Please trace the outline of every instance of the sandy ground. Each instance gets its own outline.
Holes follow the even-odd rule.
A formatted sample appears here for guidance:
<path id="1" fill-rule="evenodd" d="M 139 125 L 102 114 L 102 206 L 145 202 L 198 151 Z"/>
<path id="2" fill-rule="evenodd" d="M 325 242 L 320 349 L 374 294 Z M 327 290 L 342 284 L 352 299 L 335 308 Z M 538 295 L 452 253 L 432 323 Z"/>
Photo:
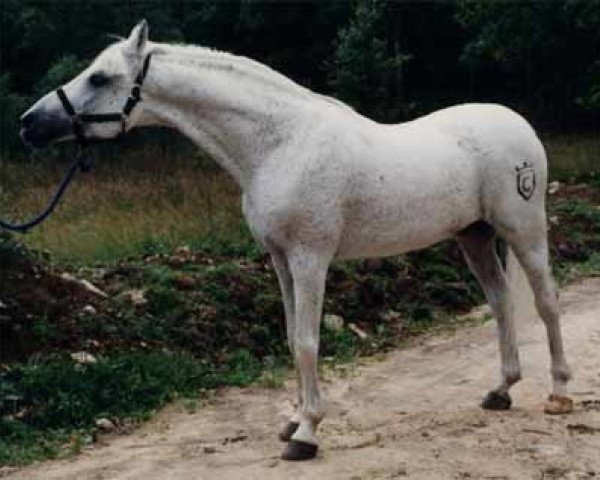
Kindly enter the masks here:
<path id="1" fill-rule="evenodd" d="M 423 479 L 469 478 L 474 479 L 561 479 L 600 478 L 600 279 L 591 279 L 568 288 L 561 296 L 564 331 L 569 359 L 576 376 L 570 388 L 577 405 L 574 414 L 552 417 L 541 412 L 549 386 L 549 362 L 543 327 L 537 320 L 519 328 L 524 380 L 513 389 L 514 408 L 508 412 L 483 412 L 478 406 L 479 398 L 496 382 L 499 363 L 493 322 L 422 340 L 412 347 L 388 354 L 383 361 L 362 365 L 344 375 L 337 375 L 325 380 L 324 388 L 329 400 L 329 410 L 320 430 L 322 442 L 318 458 L 308 463 L 287 463 L 278 459 L 282 446 L 275 435 L 289 412 L 294 394 L 293 381 L 278 391 L 256 388 L 223 390 L 211 405 L 190 415 L 181 405 L 172 405 L 132 434 L 107 437 L 75 458 L 38 464 L 9 474 L 8 479 L 81 480 L 116 479 L 120 480 L 189 479 L 202 480 L 341 479 L 354 480 L 404 478 Z"/>

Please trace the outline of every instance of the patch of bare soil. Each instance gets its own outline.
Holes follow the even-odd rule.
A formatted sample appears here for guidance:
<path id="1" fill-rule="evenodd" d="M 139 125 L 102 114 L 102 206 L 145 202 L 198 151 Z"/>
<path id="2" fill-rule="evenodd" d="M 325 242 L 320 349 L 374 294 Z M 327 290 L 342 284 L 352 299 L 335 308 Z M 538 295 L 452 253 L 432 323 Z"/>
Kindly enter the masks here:
<path id="1" fill-rule="evenodd" d="M 543 327 L 539 321 L 519 325 L 524 380 L 513 389 L 514 409 L 508 412 L 485 412 L 478 407 L 479 398 L 497 382 L 499 365 L 494 322 L 421 341 L 409 348 L 388 354 L 384 361 L 362 365 L 344 375 L 325 374 L 324 388 L 329 400 L 329 412 L 321 427 L 321 450 L 317 459 L 307 463 L 287 463 L 277 458 L 282 447 L 276 432 L 291 409 L 295 392 L 292 380 L 282 390 L 250 389 L 229 389 L 219 392 L 213 404 L 190 415 L 179 405 L 172 405 L 131 435 L 108 438 L 72 459 L 34 465 L 7 475 L 12 480 L 186 479 L 205 480 L 337 479 L 356 480 L 404 478 L 425 479 L 469 478 L 486 479 L 600 479 L 600 279 L 591 279 L 568 288 L 562 295 L 563 325 L 568 354 L 575 376 L 570 390 L 577 404 L 573 414 L 547 417 L 541 407 L 549 389 L 549 359 Z"/>

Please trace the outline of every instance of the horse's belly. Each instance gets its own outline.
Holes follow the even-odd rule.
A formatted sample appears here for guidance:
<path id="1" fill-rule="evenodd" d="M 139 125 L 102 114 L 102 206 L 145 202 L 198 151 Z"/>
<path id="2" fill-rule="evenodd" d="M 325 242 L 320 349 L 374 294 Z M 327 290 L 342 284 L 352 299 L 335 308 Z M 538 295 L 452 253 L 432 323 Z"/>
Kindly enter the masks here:
<path id="1" fill-rule="evenodd" d="M 427 247 L 451 237 L 457 232 L 481 218 L 481 205 L 476 183 L 471 179 L 467 182 L 456 181 L 439 183 L 437 188 L 433 188 L 437 182 L 433 182 L 419 189 L 413 187 L 376 190 L 364 190 L 346 205 L 344 217 L 344 226 L 341 234 L 336 256 L 340 258 L 374 257 L 398 254 Z"/>
<path id="2" fill-rule="evenodd" d="M 398 228 L 375 229 L 367 223 L 361 228 L 345 230 L 340 241 L 336 254 L 336 258 L 344 259 L 376 257 L 396 255 L 411 251 L 422 249 L 452 237 L 458 231 L 477 220 L 474 215 L 470 220 L 466 220 L 458 224 L 454 223 L 443 225 L 434 228 L 430 225 L 411 225 L 404 229 Z"/>

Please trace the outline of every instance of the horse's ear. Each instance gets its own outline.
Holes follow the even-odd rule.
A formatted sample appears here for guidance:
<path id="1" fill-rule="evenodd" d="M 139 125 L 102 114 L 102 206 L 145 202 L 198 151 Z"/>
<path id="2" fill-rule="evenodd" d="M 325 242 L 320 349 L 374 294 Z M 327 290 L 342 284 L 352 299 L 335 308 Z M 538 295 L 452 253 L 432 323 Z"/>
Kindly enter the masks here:
<path id="1" fill-rule="evenodd" d="M 143 19 L 133 28 L 126 42 L 127 44 L 127 48 L 131 53 L 140 54 L 142 53 L 145 47 L 146 43 L 148 39 L 148 25 L 147 20 Z"/>

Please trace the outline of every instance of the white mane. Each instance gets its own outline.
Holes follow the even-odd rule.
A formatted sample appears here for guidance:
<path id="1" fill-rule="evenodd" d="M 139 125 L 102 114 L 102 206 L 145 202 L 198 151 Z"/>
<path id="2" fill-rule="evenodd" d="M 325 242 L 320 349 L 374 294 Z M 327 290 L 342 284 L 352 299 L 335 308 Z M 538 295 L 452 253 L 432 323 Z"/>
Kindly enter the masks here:
<path id="1" fill-rule="evenodd" d="M 193 66 L 204 69 L 226 71 L 241 78 L 259 82 L 267 86 L 282 90 L 301 97 L 324 100 L 329 103 L 346 109 L 353 110 L 350 106 L 335 98 L 312 91 L 266 65 L 249 58 L 207 47 L 183 44 L 150 43 L 148 52 L 161 57 L 161 61 L 172 62 L 187 67 Z"/>

